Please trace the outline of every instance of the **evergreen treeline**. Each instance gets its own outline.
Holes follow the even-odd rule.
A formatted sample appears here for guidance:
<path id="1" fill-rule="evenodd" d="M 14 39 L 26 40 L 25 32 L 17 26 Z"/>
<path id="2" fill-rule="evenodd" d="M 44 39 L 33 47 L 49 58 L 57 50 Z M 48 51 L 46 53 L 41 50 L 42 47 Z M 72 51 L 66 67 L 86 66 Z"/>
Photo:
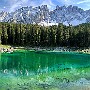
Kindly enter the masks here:
<path id="1" fill-rule="evenodd" d="M 1 43 L 6 45 L 7 44 L 13 45 L 28 46 L 43 46 L 41 47 L 48 46 L 60 46 L 77 47 L 89 47 L 90 45 L 90 25 L 89 23 L 85 24 L 83 24 L 76 26 L 66 26 L 62 24 L 60 24 L 57 26 L 55 25 L 46 27 L 37 25 L 36 23 L 35 25 L 29 24 L 23 24 L 7 23 L 0 23 L 0 29 Z"/>

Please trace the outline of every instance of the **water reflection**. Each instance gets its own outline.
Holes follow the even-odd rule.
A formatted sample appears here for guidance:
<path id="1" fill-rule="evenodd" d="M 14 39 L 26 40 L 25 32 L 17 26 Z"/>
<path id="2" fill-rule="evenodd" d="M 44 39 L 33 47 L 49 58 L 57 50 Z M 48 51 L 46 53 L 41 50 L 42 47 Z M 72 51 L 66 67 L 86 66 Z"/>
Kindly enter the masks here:
<path id="1" fill-rule="evenodd" d="M 1 74 L 3 71 L 3 74 L 8 74 L 10 73 L 17 76 L 18 75 L 25 75 L 27 76 L 36 74 L 49 73 L 47 72 L 57 71 L 63 69 L 81 68 L 82 67 L 90 67 L 90 55 L 80 54 L 74 54 L 66 53 L 68 54 L 60 53 L 39 53 L 28 51 L 16 51 L 12 53 L 7 54 L 9 53 L 4 53 L 0 54 L 0 70 Z"/>

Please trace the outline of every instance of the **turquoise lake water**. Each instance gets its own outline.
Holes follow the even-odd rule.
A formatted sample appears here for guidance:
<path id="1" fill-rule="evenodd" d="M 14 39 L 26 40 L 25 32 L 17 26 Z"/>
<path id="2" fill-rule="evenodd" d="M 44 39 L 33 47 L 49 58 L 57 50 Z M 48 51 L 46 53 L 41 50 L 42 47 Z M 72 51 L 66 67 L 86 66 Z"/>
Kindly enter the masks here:
<path id="1" fill-rule="evenodd" d="M 56 52 L 38 51 L 32 51 L 23 50 L 19 51 L 15 51 L 11 53 L 1 53 L 0 56 L 0 90 L 15 90 L 15 89 L 19 90 L 24 90 L 25 88 L 25 86 L 27 90 L 65 90 L 65 88 L 62 88 L 63 84 L 62 83 L 68 84 L 66 83 L 69 82 L 74 82 L 81 79 L 81 78 L 88 79 L 89 81 L 90 77 L 90 55 L 88 54 L 82 54 L 71 52 Z M 71 89 L 72 90 L 72 88 L 67 86 L 67 88 Z M 29 85 L 26 86 L 26 82 L 27 83 L 29 83 Z M 60 84 L 58 87 L 58 84 L 57 85 L 55 84 L 58 83 Z M 11 82 L 13 83 L 10 83 Z M 21 86 L 21 89 L 20 88 Z"/>

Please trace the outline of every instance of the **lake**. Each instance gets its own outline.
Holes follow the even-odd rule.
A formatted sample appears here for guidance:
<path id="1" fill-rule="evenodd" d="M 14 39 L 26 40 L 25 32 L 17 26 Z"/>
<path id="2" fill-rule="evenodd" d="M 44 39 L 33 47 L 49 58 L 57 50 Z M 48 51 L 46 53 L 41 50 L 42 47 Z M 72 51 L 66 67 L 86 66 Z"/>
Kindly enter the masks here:
<path id="1" fill-rule="evenodd" d="M 18 50 L 20 51 L 15 51 L 11 53 L 1 53 L 0 56 L 0 90 L 68 90 L 86 90 L 88 87 L 90 90 L 90 55 L 88 54 L 82 54 L 71 52 L 58 52 L 40 51 L 36 51 L 22 50 Z"/>

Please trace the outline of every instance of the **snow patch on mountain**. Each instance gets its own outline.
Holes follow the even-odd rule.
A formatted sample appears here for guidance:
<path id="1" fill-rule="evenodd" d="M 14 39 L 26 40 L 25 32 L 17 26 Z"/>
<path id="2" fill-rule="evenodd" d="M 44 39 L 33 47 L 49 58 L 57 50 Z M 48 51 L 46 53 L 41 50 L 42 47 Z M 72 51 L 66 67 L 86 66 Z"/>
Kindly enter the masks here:
<path id="1" fill-rule="evenodd" d="M 89 23 L 90 21 L 90 10 L 88 10 L 84 11 L 83 9 L 79 8 L 76 6 L 68 5 L 70 6 L 56 6 L 56 9 L 52 11 L 49 10 L 47 6 L 48 5 L 43 5 L 41 6 L 35 7 L 29 6 L 31 7 L 23 7 L 19 9 L 14 12 L 9 13 L 5 12 L 1 12 L 0 15 L 0 22 L 11 22 L 18 23 L 33 24 L 46 25 L 44 26 L 58 25 L 58 23 L 62 23 L 66 25 L 73 24 L 71 25 L 76 25 L 84 23 Z"/>

